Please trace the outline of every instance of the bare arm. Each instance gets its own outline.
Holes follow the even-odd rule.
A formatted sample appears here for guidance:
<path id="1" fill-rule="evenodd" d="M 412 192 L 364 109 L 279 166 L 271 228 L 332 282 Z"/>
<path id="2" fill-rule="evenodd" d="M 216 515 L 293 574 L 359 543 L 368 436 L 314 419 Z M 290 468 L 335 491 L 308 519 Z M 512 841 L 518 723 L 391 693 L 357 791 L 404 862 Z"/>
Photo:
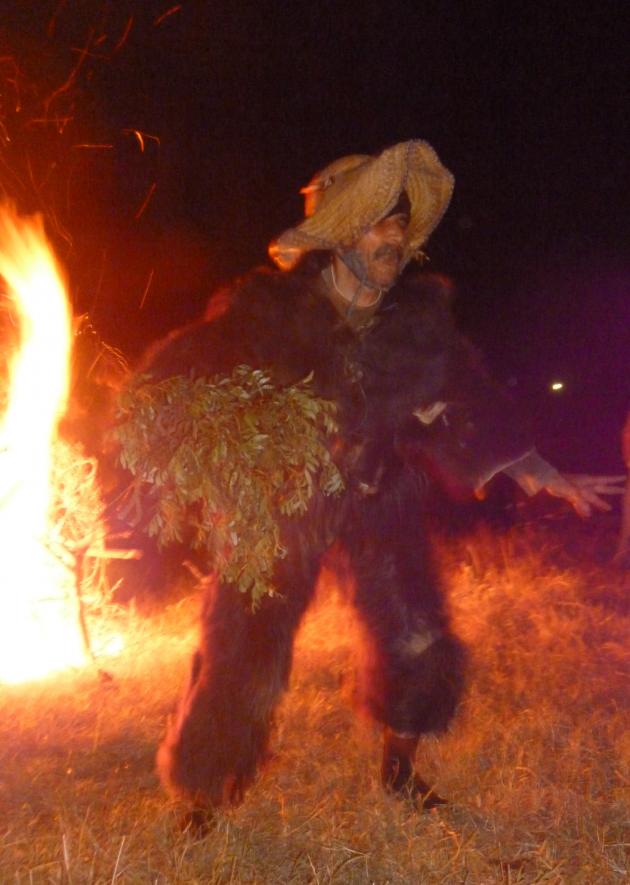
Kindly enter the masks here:
<path id="1" fill-rule="evenodd" d="M 601 496 L 614 495 L 623 495 L 624 489 L 625 475 L 602 476 L 563 474 L 541 457 L 534 449 L 523 458 L 503 470 L 513 479 L 531 496 L 542 490 L 553 496 L 562 498 L 572 505 L 576 512 L 584 518 L 592 514 L 593 509 L 604 511 L 611 510 L 611 505 Z"/>

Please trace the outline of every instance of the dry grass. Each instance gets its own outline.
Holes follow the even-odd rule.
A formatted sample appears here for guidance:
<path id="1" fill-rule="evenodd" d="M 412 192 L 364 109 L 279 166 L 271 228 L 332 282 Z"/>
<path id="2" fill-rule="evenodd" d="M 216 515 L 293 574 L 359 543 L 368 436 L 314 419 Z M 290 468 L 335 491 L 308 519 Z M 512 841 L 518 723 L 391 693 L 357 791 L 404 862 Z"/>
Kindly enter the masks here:
<path id="1" fill-rule="evenodd" d="M 168 712 L 178 694 L 195 637 L 196 601 L 192 596 L 150 618 L 129 613 L 127 652 L 111 664 L 109 682 L 88 673 L 0 691 L 0 882 L 131 883 L 586 883 L 619 882 L 628 876 L 628 783 L 630 756 L 627 711 L 628 576 L 566 552 L 569 545 L 537 528 L 494 535 L 483 533 L 441 545 L 457 629 L 471 648 L 470 688 L 450 735 L 423 745 L 419 768 L 452 803 L 444 809 L 420 816 L 382 793 L 377 781 L 380 735 L 373 726 L 354 717 L 351 709 L 352 629 L 347 610 L 330 592 L 310 615 L 301 632 L 291 689 L 279 713 L 274 758 L 240 807 L 219 816 L 215 829 L 203 840 L 178 832 L 179 810 L 163 797 L 153 771 L 154 752 Z"/>

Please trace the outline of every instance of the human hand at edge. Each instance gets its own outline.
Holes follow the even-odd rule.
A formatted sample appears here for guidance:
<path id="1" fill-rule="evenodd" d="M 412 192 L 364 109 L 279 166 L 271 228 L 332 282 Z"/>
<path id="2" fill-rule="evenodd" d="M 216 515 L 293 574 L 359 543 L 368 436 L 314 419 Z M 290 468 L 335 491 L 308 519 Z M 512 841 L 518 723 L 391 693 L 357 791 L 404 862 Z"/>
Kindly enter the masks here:
<path id="1" fill-rule="evenodd" d="M 571 504 L 577 513 L 583 517 L 591 516 L 593 508 L 602 511 L 607 511 L 611 510 L 611 505 L 600 496 L 605 495 L 620 495 L 624 494 L 625 475 L 590 475 L 558 473 L 549 479 L 544 486 L 545 491 L 554 496 L 562 498 Z"/>

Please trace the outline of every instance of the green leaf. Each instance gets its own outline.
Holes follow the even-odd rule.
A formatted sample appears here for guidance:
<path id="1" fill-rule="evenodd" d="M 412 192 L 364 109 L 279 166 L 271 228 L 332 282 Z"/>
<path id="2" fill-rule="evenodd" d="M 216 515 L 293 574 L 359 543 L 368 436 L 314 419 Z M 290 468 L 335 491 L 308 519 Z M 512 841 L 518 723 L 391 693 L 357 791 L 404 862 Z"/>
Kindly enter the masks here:
<path id="1" fill-rule="evenodd" d="M 119 396 L 115 435 L 119 448 L 120 465 L 131 473 L 139 487 L 144 488 L 141 513 L 147 533 L 156 537 L 161 546 L 183 541 L 205 551 L 209 567 L 216 569 L 221 579 L 235 584 L 243 592 L 249 594 L 254 607 L 265 593 L 274 593 L 273 576 L 276 561 L 286 555 L 278 523 L 279 516 L 298 517 L 305 513 L 316 488 L 328 495 L 340 494 L 344 488 L 343 478 L 326 445 L 326 439 L 338 432 L 335 403 L 318 397 L 312 391 L 312 374 L 291 387 L 277 387 L 267 372 L 240 364 L 228 377 L 196 378 L 181 375 L 154 382 L 149 375 L 138 376 Z"/>

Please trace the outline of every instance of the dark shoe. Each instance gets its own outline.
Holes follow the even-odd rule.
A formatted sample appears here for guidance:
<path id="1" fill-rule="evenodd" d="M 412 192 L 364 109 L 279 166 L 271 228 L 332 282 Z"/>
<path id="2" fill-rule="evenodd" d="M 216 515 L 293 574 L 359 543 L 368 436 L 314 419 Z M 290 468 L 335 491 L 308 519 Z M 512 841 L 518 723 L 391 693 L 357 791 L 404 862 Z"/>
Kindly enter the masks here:
<path id="1" fill-rule="evenodd" d="M 447 804 L 446 800 L 438 794 L 414 772 L 409 781 L 400 789 L 395 793 L 400 797 L 410 802 L 422 810 L 430 810 L 436 807 Z"/>
<path id="2" fill-rule="evenodd" d="M 194 808 L 182 817 L 180 821 L 180 828 L 182 832 L 186 833 L 195 838 L 202 838 L 206 836 L 210 830 L 214 822 L 212 811 L 205 808 Z"/>
<path id="3" fill-rule="evenodd" d="M 418 737 L 403 737 L 386 728 L 381 772 L 381 782 L 386 790 L 424 810 L 428 810 L 439 805 L 446 804 L 446 800 L 439 796 L 429 785 L 424 782 L 414 770 L 414 760 L 418 742 Z"/>

